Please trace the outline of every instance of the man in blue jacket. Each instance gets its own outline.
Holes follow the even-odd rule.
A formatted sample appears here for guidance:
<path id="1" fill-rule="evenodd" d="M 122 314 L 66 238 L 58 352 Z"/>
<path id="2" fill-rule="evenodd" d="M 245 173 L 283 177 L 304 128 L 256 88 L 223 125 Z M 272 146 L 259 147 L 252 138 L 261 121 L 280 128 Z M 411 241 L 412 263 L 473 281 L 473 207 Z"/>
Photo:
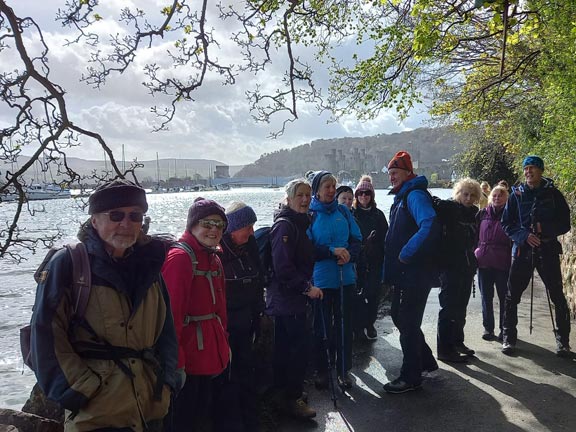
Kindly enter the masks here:
<path id="1" fill-rule="evenodd" d="M 397 394 L 415 390 L 421 387 L 422 373 L 437 370 L 438 365 L 428 345 L 420 328 L 435 269 L 430 259 L 434 251 L 433 245 L 439 241 L 439 230 L 436 223 L 436 215 L 430 195 L 427 191 L 428 181 L 424 176 L 418 176 L 414 173 L 410 155 L 404 151 L 399 151 L 388 164 L 388 174 L 393 188 L 390 193 L 396 196 L 390 211 L 389 228 L 386 238 L 385 279 L 393 287 L 391 316 L 400 333 L 400 342 L 403 354 L 403 364 L 398 378 L 384 385 L 384 390 L 389 393 Z"/>
<path id="2" fill-rule="evenodd" d="M 509 355 L 514 351 L 517 340 L 517 306 L 536 268 L 555 307 L 557 328 L 554 329 L 557 345 L 557 355 L 561 357 L 571 357 L 569 342 L 570 326 L 570 313 L 564 296 L 559 256 L 562 252 L 562 247 L 556 237 L 570 231 L 570 210 L 563 195 L 554 185 L 551 179 L 543 178 L 544 162 L 539 156 L 527 156 L 523 162 L 523 169 L 526 182 L 517 187 L 513 187 L 502 217 L 502 225 L 506 233 L 513 241 L 512 255 L 513 259 L 508 281 L 508 291 L 505 302 L 502 352 Z"/>

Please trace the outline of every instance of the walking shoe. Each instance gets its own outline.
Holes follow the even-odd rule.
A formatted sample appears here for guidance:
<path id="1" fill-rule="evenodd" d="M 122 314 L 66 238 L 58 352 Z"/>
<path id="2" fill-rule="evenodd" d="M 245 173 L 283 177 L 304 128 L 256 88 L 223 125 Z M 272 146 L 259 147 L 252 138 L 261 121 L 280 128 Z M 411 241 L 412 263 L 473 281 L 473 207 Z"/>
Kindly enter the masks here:
<path id="1" fill-rule="evenodd" d="M 291 416 L 295 418 L 302 419 L 310 419 L 316 417 L 316 411 L 308 406 L 301 398 L 295 399 L 297 400 L 286 401 L 282 408 L 282 411 Z"/>
<path id="2" fill-rule="evenodd" d="M 514 351 L 515 347 L 515 344 L 512 343 L 505 341 L 507 342 L 503 342 L 502 348 L 501 352 L 507 355 L 511 355 Z"/>
<path id="3" fill-rule="evenodd" d="M 329 376 L 327 371 L 323 371 L 321 372 L 317 372 L 317 374 L 314 381 L 315 387 L 320 390 L 325 389 L 327 389 L 329 385 Z"/>
<path id="4" fill-rule="evenodd" d="M 474 350 L 467 347 L 464 343 L 460 343 L 455 345 L 456 350 L 460 353 L 469 356 L 474 356 L 475 352 Z"/>
<path id="5" fill-rule="evenodd" d="M 424 366 L 422 372 L 425 373 L 429 373 L 437 371 L 439 368 L 438 364 L 436 362 L 435 364 L 431 364 L 427 366 Z"/>
<path id="6" fill-rule="evenodd" d="M 438 354 L 437 358 L 442 361 L 446 362 L 455 363 L 463 363 L 467 362 L 468 358 L 468 356 L 467 355 L 463 355 L 457 351 L 451 351 L 453 352 L 443 353 L 438 353 Z"/>
<path id="7" fill-rule="evenodd" d="M 383 386 L 384 390 L 388 393 L 394 394 L 398 394 L 416 390 L 421 388 L 421 383 L 416 384 L 412 384 L 405 382 L 402 378 L 398 378 L 393 381 L 388 383 Z"/>
<path id="8" fill-rule="evenodd" d="M 555 354 L 559 357 L 564 358 L 572 358 L 574 357 L 574 353 L 572 353 L 569 346 L 560 345 L 557 349 Z"/>
<path id="9" fill-rule="evenodd" d="M 496 339 L 496 337 L 493 331 L 484 330 L 484 332 L 482 336 L 482 339 L 487 341 L 491 341 Z"/>
<path id="10" fill-rule="evenodd" d="M 337 378 L 339 387 L 343 389 L 349 389 L 353 387 L 353 380 L 349 373 L 346 373 L 345 376 L 338 376 Z"/>
<path id="11" fill-rule="evenodd" d="M 377 333 L 377 332 L 373 324 L 371 324 L 367 326 L 365 330 L 366 338 L 370 340 L 376 340 L 378 336 Z"/>

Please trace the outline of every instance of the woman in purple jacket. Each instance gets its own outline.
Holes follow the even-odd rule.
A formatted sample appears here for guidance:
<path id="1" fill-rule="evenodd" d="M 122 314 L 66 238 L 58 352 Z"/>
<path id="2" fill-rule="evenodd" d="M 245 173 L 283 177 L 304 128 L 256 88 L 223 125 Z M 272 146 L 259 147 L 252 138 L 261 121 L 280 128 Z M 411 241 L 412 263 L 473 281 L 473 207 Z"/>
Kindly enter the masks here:
<path id="1" fill-rule="evenodd" d="M 308 345 L 310 336 L 306 318 L 306 308 L 308 299 L 322 299 L 322 290 L 311 284 L 314 265 L 314 246 L 306 233 L 310 220 L 308 213 L 311 197 L 311 186 L 303 179 L 297 179 L 288 183 L 285 188 L 286 194 L 285 203 L 275 215 L 275 221 L 270 232 L 271 251 L 274 275 L 266 294 L 266 313 L 274 317 L 275 327 L 274 368 L 274 381 L 278 394 L 277 400 L 282 411 L 291 416 L 304 419 L 315 417 L 316 413 L 302 396 L 305 373 L 309 348 Z"/>
<path id="2" fill-rule="evenodd" d="M 507 282 L 511 261 L 511 241 L 503 230 L 500 221 L 509 193 L 505 187 L 498 185 L 490 192 L 487 207 L 479 211 L 477 215 L 477 221 L 479 225 L 479 237 L 478 248 L 474 251 L 478 262 L 478 281 L 481 294 L 484 332 L 482 336 L 483 340 L 492 340 L 497 339 L 502 342 L 502 330 L 505 298 L 507 289 Z M 494 285 L 499 299 L 499 324 L 500 332 L 496 339 L 494 332 L 495 322 L 493 307 Z"/>

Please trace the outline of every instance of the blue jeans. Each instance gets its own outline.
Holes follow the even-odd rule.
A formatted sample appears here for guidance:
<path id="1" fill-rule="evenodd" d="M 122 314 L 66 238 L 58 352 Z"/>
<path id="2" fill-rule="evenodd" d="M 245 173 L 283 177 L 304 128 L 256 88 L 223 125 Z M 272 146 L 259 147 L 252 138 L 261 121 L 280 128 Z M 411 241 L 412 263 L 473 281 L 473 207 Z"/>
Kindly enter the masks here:
<path id="1" fill-rule="evenodd" d="M 508 270 L 499 270 L 492 268 L 478 268 L 478 281 L 481 294 L 482 304 L 483 326 L 486 331 L 494 334 L 495 322 L 493 306 L 494 290 L 495 286 L 496 291 L 499 301 L 499 328 L 501 333 L 503 328 L 505 305 L 505 298 L 507 290 Z"/>

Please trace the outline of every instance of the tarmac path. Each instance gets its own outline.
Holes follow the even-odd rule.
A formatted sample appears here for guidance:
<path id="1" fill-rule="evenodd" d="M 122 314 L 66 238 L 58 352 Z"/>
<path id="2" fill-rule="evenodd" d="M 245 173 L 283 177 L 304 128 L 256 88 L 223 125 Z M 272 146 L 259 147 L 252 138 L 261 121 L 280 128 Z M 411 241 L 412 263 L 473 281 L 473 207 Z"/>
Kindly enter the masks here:
<path id="1" fill-rule="evenodd" d="M 355 345 L 352 374 L 356 379 L 356 384 L 345 397 L 338 389 L 338 410 L 334 410 L 329 391 L 317 391 L 312 384 L 307 386 L 310 406 L 318 411 L 315 421 L 301 422 L 285 419 L 277 430 L 283 432 L 303 431 L 354 432 L 406 432 L 419 431 L 430 432 L 485 431 L 508 432 L 576 431 L 576 360 L 560 358 L 555 355 L 555 343 L 545 290 L 538 278 L 535 283 L 533 334 L 529 335 L 530 286 L 524 294 L 519 309 L 518 342 L 513 357 L 501 354 L 501 344 L 496 341 L 484 341 L 481 337 L 483 330 L 479 289 L 476 284 L 476 297 L 471 299 L 468 307 L 465 343 L 477 353 L 466 364 L 439 363 L 440 369 L 426 377 L 420 390 L 392 395 L 384 392 L 382 386 L 398 376 L 402 358 L 398 332 L 388 315 L 377 321 L 378 340 Z M 435 353 L 436 347 L 436 327 L 438 311 L 438 289 L 433 289 L 429 297 L 422 327 L 428 343 Z M 570 345 L 576 348 L 576 340 L 573 324 Z M 495 297 L 495 315 L 499 301 Z"/>

